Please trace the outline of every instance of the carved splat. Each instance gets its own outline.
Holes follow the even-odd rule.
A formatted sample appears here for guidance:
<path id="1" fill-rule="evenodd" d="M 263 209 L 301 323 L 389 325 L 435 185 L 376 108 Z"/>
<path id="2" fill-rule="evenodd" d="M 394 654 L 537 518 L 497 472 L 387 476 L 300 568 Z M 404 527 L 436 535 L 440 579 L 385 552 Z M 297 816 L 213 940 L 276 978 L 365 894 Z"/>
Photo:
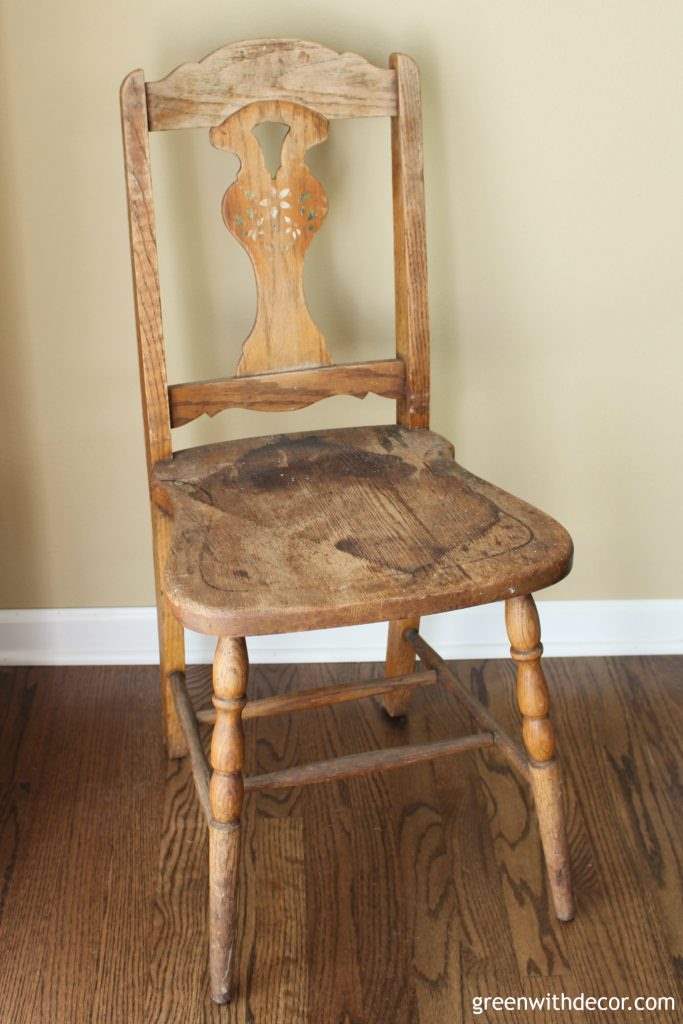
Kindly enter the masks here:
<path id="1" fill-rule="evenodd" d="M 303 269 L 305 253 L 327 214 L 327 199 L 324 189 L 305 164 L 305 151 L 327 138 L 328 122 L 324 117 L 305 107 L 286 101 L 266 101 L 247 105 L 210 131 L 213 146 L 236 153 L 241 164 L 237 179 L 225 193 L 222 206 L 225 224 L 249 255 L 254 268 L 257 286 L 257 310 L 255 323 L 244 345 L 236 374 L 243 375 L 279 370 L 327 365 L 331 363 L 324 337 L 307 310 L 303 286 Z M 253 128 L 264 122 L 275 122 L 290 126 L 282 146 L 280 165 L 274 177 L 270 174 Z"/>

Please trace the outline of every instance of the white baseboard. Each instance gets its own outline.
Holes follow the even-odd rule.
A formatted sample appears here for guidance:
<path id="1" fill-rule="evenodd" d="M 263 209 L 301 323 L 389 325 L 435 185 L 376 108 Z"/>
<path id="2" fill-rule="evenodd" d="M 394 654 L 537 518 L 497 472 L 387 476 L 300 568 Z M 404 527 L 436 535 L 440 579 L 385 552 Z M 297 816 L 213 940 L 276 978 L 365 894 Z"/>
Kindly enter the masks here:
<path id="1" fill-rule="evenodd" d="M 0 665 L 145 664 L 158 661 L 155 608 L 95 608 L 73 609 L 0 610 Z M 545 653 L 550 656 L 665 654 L 683 654 L 683 600 L 539 601 Z M 254 638 L 247 642 L 252 663 L 349 661 L 381 661 L 384 657 L 386 624 L 378 624 Z M 421 632 L 447 658 L 498 658 L 508 656 L 501 604 L 495 604 L 424 618 Z M 187 631 L 188 663 L 207 663 L 212 661 L 215 639 Z"/>

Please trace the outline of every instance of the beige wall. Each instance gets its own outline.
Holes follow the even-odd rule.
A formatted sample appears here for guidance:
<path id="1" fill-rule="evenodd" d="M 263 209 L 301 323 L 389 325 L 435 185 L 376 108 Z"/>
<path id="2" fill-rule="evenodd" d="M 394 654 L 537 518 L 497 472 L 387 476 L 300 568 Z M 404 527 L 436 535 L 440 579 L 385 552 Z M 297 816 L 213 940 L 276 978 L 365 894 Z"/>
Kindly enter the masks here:
<path id="1" fill-rule="evenodd" d="M 557 515 L 577 541 L 576 571 L 552 593 L 563 598 L 670 597 L 681 596 L 681 380 L 683 376 L 683 142 L 681 133 L 683 5 L 677 0 L 410 0 L 227 3 L 148 0 L 144 3 L 3 0 L 1 34 L 2 179 L 0 232 L 2 461 L 0 605 L 7 607 L 136 605 L 152 603 L 150 541 L 138 396 L 117 102 L 118 85 L 127 69 L 141 65 L 150 79 L 227 41 L 269 35 L 307 37 L 384 62 L 391 48 L 411 52 L 423 67 L 433 340 L 434 428 L 455 440 L 461 462 Z M 219 201 L 235 165 L 200 135 L 154 138 L 171 380 L 229 372 L 253 315 L 253 283 L 246 258 L 220 224 Z M 329 222 L 308 257 L 310 302 L 339 361 L 390 352 L 392 314 L 386 123 L 379 122 L 333 123 L 331 143 L 312 160 L 331 197 Z M 339 399 L 288 417 L 230 413 L 184 430 L 183 442 L 323 424 L 386 420 L 392 407 L 377 400 Z"/>

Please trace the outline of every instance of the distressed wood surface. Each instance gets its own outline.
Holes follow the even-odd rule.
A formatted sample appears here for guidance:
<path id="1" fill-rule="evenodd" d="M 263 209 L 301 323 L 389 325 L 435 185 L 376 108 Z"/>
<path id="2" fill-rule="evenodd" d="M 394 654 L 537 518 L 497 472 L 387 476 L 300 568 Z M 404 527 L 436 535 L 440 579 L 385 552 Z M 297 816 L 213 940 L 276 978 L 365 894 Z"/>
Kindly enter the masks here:
<path id="1" fill-rule="evenodd" d="M 216 709 L 216 721 L 212 732 L 210 761 L 212 770 L 209 788 L 211 818 L 209 830 L 209 974 L 211 998 L 218 1004 L 225 1004 L 231 999 L 237 932 L 237 891 L 241 830 L 241 817 L 244 794 L 243 774 L 245 750 L 244 733 L 241 714 L 246 698 L 248 674 L 248 658 L 244 639 L 219 638 L 213 665 L 213 702 Z"/>
<path id="2" fill-rule="evenodd" d="M 164 78 L 146 85 L 150 130 L 209 127 L 219 124 L 224 118 L 256 100 L 283 100 L 306 105 L 327 118 L 394 115 L 397 107 L 396 77 L 393 71 L 374 66 L 358 54 L 346 53 L 342 54 L 316 43 L 294 39 L 263 39 L 227 44 L 200 61 L 182 64 Z"/>
<path id="3" fill-rule="evenodd" d="M 559 762 L 556 755 L 556 742 L 554 726 L 550 718 L 550 695 L 541 663 L 542 647 L 539 617 L 532 595 L 522 595 L 505 601 L 505 622 L 511 645 L 510 654 L 517 667 L 516 678 L 516 698 L 522 721 L 522 737 L 529 759 L 529 774 L 553 903 L 557 917 L 565 922 L 573 919 L 575 911 L 572 892 L 570 863 L 565 816 L 565 801 Z"/>
<path id="4" fill-rule="evenodd" d="M 425 428 L 429 426 L 430 384 L 430 356 L 426 229 L 424 190 L 422 122 L 419 71 L 414 61 L 404 54 L 392 54 L 390 64 L 397 74 L 398 110 L 391 123 L 391 140 L 393 199 L 396 353 L 406 363 L 406 394 L 397 407 L 398 423 L 408 427 Z"/>
<path id="5" fill-rule="evenodd" d="M 143 400 L 153 512 L 164 697 L 174 681 L 182 721 L 190 719 L 177 634 L 163 628 L 169 609 L 188 627 L 219 636 L 214 667 L 215 723 L 211 751 L 209 858 L 210 991 L 215 1003 L 228 1002 L 238 913 L 238 883 L 245 742 L 242 718 L 247 680 L 245 636 L 389 619 L 387 673 L 399 676 L 412 668 L 413 653 L 406 639 L 421 615 L 505 599 L 509 608 L 534 605 L 528 594 L 560 579 L 571 569 L 572 541 L 559 523 L 457 466 L 451 445 L 429 430 L 429 335 L 420 89 L 417 67 L 410 58 L 394 53 L 385 73 L 352 55 L 339 55 L 313 44 L 271 40 L 231 45 L 144 88 L 141 71 L 128 76 L 121 95 Z M 239 378 L 328 367 L 332 361 L 323 336 L 307 309 L 303 286 L 304 256 L 328 211 L 325 190 L 305 165 L 307 150 L 326 139 L 329 123 L 317 99 L 346 99 L 350 72 L 355 96 L 378 98 L 382 81 L 391 83 L 396 355 L 403 367 L 395 426 L 254 438 L 171 455 L 170 425 L 219 408 L 201 404 L 201 395 L 166 388 L 149 166 L 148 129 L 208 123 L 212 145 L 238 155 L 240 171 L 222 199 L 225 225 L 250 255 L 257 282 L 256 318 L 235 372 Z M 512 652 L 529 687 L 519 686 L 525 741 L 543 775 L 534 785 L 547 852 L 559 916 L 568 918 L 557 899 L 566 853 L 553 752 L 536 746 L 551 735 L 538 661 L 540 648 L 516 650 Z M 353 753 L 251 775 L 250 789 L 289 789 L 323 779 L 353 786 L 355 777 L 493 743 L 493 732 Z M 268 166 L 255 130 L 267 121 L 287 128 L 276 167 Z M 195 719 L 185 733 L 206 805 L 206 770 Z M 440 999 L 430 1000 L 428 988 L 414 990 L 411 1008 L 426 1006 L 435 1019 L 444 1018 Z M 166 708 L 168 748 L 172 756 L 182 751 L 175 709 Z M 399 720 L 411 692 L 398 687 L 385 706 Z M 381 1001 L 385 1018 L 397 1020 L 399 987 L 392 985 L 390 1002 Z M 309 72 L 303 101 L 289 92 Z M 292 942 L 287 922 L 276 920 L 272 930 Z M 242 922 L 249 943 L 255 917 L 249 909 Z M 213 399 L 225 402 L 226 382 L 216 382 Z M 296 1014 L 306 1013 L 309 1002 L 296 996 Z M 173 411 L 174 395 L 186 408 Z M 373 1013 L 376 994 L 364 1003 Z"/>
<path id="6" fill-rule="evenodd" d="M 143 71 L 130 72 L 122 84 L 120 94 L 126 189 L 128 204 L 130 244 L 144 424 L 148 466 L 169 456 L 172 450 L 168 404 L 166 398 L 166 367 L 158 268 L 158 257 L 147 126 L 147 115 Z"/>
<path id="7" fill-rule="evenodd" d="M 175 672 L 171 674 L 170 681 L 176 710 L 181 723 L 187 746 L 199 801 L 208 824 L 212 818 L 209 793 L 210 773 L 209 763 L 204 752 L 197 720 L 190 699 L 185 681 L 185 673 Z"/>
<path id="8" fill-rule="evenodd" d="M 417 632 L 410 630 L 406 632 L 406 639 L 418 654 L 423 664 L 435 670 L 441 684 L 449 689 L 462 703 L 465 708 L 480 727 L 492 731 L 499 752 L 522 778 L 528 778 L 528 760 L 521 746 L 504 731 L 482 702 L 472 695 L 467 688 L 460 685 L 457 678 L 445 662 Z"/>
<path id="9" fill-rule="evenodd" d="M 549 659 L 546 663 L 570 797 L 569 833 L 580 914 L 567 926 L 552 921 L 535 820 L 527 789 L 492 749 L 336 785 L 250 794 L 244 804 L 239 910 L 241 951 L 236 1002 L 226 1009 L 210 1005 L 206 975 L 207 832 L 187 760 L 165 763 L 158 727 L 159 705 L 154 667 L 0 669 L 0 942 L 0 1018 L 14 1023 L 120 1021 L 153 1024 L 272 1024 L 349 1024 L 439 1024 L 501 1021 L 502 1013 L 471 1014 L 472 997 L 495 994 L 596 993 L 677 995 L 681 1006 L 681 787 L 675 768 L 683 756 L 683 658 Z M 416 690 L 407 726 L 398 729 L 372 704 L 342 705 L 291 719 L 261 719 L 245 724 L 245 765 L 259 774 L 369 747 L 440 740 L 469 725 L 457 699 L 432 686 Z M 293 689 L 382 674 L 382 666 L 279 666 L 256 667 L 249 684 L 249 695 L 267 698 Z M 510 732 L 517 730 L 513 665 L 505 661 L 453 663 L 459 683 L 483 699 Z M 517 1024 L 579 1022 L 585 1015 L 519 1014 Z M 211 671 L 192 665 L 189 688 L 205 699 Z M 675 1012 L 644 1014 L 648 1024 L 671 1024 Z M 615 1014 L 595 1014 L 598 1024 L 612 1024 Z"/>
<path id="10" fill-rule="evenodd" d="M 395 689 L 402 690 L 407 686 L 432 685 L 437 681 L 437 672 L 429 670 L 412 672 L 402 677 L 351 683 L 343 683 L 336 686 L 329 686 L 266 698 L 249 700 L 242 711 L 242 719 L 266 717 L 303 711 L 390 693 Z M 199 720 L 206 723 L 214 722 L 216 718 L 215 708 L 210 710 L 201 710 L 196 714 Z"/>
<path id="11" fill-rule="evenodd" d="M 547 586 L 565 575 L 571 564 L 572 544 L 564 528 L 541 512 L 468 473 L 454 462 L 452 447 L 435 433 L 392 426 L 347 429 L 249 439 L 188 450 L 155 467 L 154 499 L 174 516 L 174 539 L 165 577 L 167 598 L 185 626 L 207 633 L 241 636 L 400 618 L 486 602 Z"/>
<path id="12" fill-rule="evenodd" d="M 249 776 L 245 778 L 245 788 L 248 792 L 266 789 L 283 789 L 364 776 L 372 773 L 387 771 L 465 752 L 494 744 L 493 733 L 480 733 L 426 744 L 417 744 L 396 748 L 367 751 L 293 767 L 282 771 Z"/>
<path id="13" fill-rule="evenodd" d="M 237 376 L 330 364 L 331 359 L 322 334 L 308 311 L 303 286 L 304 256 L 327 215 L 327 198 L 321 183 L 312 175 L 305 163 L 306 151 L 326 139 L 328 128 L 326 119 L 307 108 L 284 101 L 268 101 L 249 104 L 210 131 L 211 142 L 217 148 L 235 153 L 241 162 L 238 175 L 224 195 L 222 207 L 225 225 L 249 255 L 256 276 L 257 298 L 256 320 L 243 348 L 236 372 Z M 281 162 L 274 176 L 266 164 L 262 148 L 252 129 L 265 122 L 283 124 L 289 127 L 281 148 Z"/>
<path id="14" fill-rule="evenodd" d="M 415 652 L 404 635 L 408 629 L 419 630 L 419 617 L 411 616 L 410 618 L 392 621 L 388 623 L 387 641 L 386 670 L 387 676 L 398 676 L 411 672 L 415 664 Z M 383 701 L 383 706 L 389 717 L 399 717 L 407 712 L 412 692 L 409 687 L 386 695 Z"/>
<path id="15" fill-rule="evenodd" d="M 168 388 L 172 426 L 177 427 L 188 423 L 204 414 L 212 416 L 228 408 L 244 408 L 261 411 L 281 411 L 301 409 L 333 395 L 347 395 L 363 398 L 372 393 L 386 398 L 399 399 L 404 393 L 405 365 L 399 358 L 262 374 L 172 385 Z"/>
<path id="16" fill-rule="evenodd" d="M 144 431 L 148 473 L 158 460 L 170 457 L 172 450 L 170 415 L 167 394 L 167 378 L 158 267 L 158 258 L 147 124 L 147 108 L 143 72 L 137 69 L 127 76 L 121 86 L 120 101 L 133 288 Z M 162 581 L 170 540 L 170 530 L 167 517 L 153 505 L 151 510 L 159 643 L 163 717 L 167 749 L 171 757 L 181 757 L 187 749 L 172 697 L 170 679 L 171 673 L 185 670 L 184 630 L 171 612 L 163 593 Z"/>

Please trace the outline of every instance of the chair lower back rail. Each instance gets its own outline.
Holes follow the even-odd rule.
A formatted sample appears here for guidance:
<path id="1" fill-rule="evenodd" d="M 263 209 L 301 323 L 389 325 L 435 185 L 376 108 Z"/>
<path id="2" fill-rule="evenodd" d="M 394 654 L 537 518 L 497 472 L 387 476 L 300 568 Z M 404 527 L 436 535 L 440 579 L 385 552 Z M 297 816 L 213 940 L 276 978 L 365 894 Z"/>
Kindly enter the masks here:
<path id="1" fill-rule="evenodd" d="M 230 408 L 242 408 L 271 412 L 299 409 L 336 395 L 347 395 L 363 398 L 369 393 L 391 399 L 402 399 L 405 395 L 405 363 L 400 359 L 384 360 L 277 371 L 205 381 L 169 385 L 168 390 L 170 420 L 172 428 L 184 425 L 204 414 L 211 416 Z"/>
<path id="2" fill-rule="evenodd" d="M 263 717 L 312 709 L 386 694 L 396 689 L 441 683 L 459 698 L 483 731 L 474 734 L 428 743 L 358 753 L 244 778 L 245 791 L 286 788 L 331 781 L 383 771 L 485 747 L 496 747 L 514 769 L 529 781 L 529 762 L 522 748 L 505 733 L 483 704 L 460 683 L 444 661 L 414 629 L 408 629 L 404 635 L 422 662 L 425 669 L 397 677 L 341 684 L 246 702 L 242 711 L 242 719 Z M 183 673 L 177 672 L 171 675 L 171 686 L 180 720 L 189 749 L 194 780 L 201 805 L 208 822 L 212 820 L 209 797 L 210 767 L 199 730 L 200 723 L 215 723 L 217 713 L 212 709 L 194 710 Z"/>

